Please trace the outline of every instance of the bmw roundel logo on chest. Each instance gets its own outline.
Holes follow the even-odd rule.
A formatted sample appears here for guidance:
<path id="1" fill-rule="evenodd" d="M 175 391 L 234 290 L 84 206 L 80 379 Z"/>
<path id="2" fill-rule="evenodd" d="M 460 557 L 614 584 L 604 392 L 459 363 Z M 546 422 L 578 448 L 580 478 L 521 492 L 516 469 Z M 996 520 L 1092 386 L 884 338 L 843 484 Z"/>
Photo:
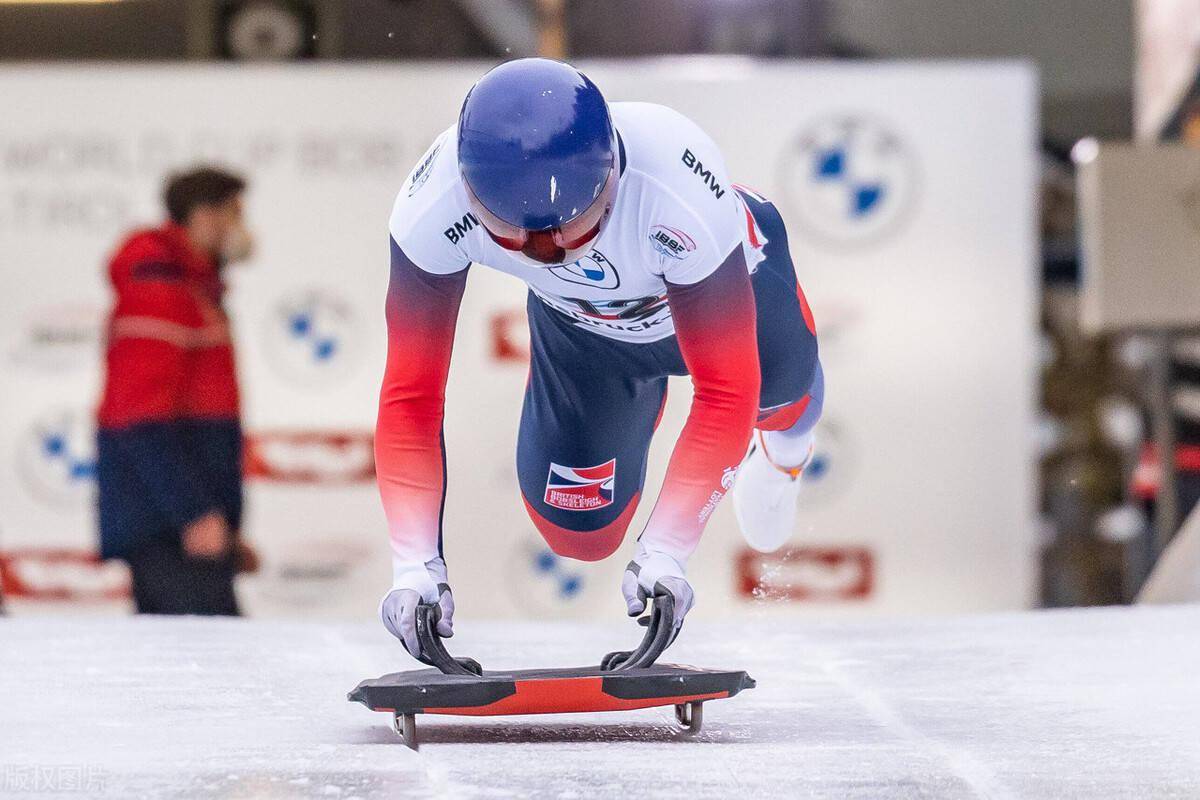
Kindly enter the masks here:
<path id="1" fill-rule="evenodd" d="M 573 263 L 550 268 L 550 272 L 560 279 L 572 283 L 600 289 L 617 289 L 620 285 L 620 277 L 612 263 L 601 253 L 597 250 L 593 249 L 584 257 Z"/>

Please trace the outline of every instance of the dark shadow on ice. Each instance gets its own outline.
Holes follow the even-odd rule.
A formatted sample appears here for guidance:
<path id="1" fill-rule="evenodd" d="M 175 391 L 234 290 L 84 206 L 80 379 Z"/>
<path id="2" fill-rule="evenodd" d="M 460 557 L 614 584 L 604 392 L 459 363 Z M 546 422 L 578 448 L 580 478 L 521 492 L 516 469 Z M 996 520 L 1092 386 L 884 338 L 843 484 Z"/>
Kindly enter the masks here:
<path id="1" fill-rule="evenodd" d="M 653 742 L 710 743 L 744 741 L 749 740 L 749 728 L 736 737 L 729 729 L 715 727 L 710 731 L 703 730 L 695 736 L 689 736 L 668 724 L 630 724 L 608 723 L 597 724 L 526 722 L 513 722 L 483 725 L 468 723 L 418 726 L 422 744 L 497 744 L 630 742 Z"/>
<path id="2" fill-rule="evenodd" d="M 694 736 L 687 735 L 666 721 L 660 724 L 635 723 L 631 724 L 609 723 L 583 724 L 575 722 L 552 723 L 515 720 L 501 723 L 482 724 L 464 721 L 430 723 L 427 716 L 418 716 L 418 732 L 420 744 L 516 744 L 571 743 L 671 742 L 708 744 L 761 742 L 763 738 L 756 736 L 751 724 L 723 724 L 704 729 Z M 404 746 L 399 736 L 389 728 L 375 726 L 363 730 L 351 740 L 356 744 L 382 744 Z"/>

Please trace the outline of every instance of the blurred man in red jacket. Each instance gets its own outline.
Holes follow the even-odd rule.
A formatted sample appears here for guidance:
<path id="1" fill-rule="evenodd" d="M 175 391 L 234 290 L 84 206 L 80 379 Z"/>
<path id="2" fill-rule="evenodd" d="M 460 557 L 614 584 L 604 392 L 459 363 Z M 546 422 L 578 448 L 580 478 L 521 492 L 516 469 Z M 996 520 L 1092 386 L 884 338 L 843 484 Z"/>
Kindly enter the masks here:
<path id="1" fill-rule="evenodd" d="M 107 375 L 98 415 L 97 473 L 101 557 L 125 559 L 131 569 L 133 594 L 139 613 L 238 615 L 233 586 L 234 572 L 253 563 L 253 552 L 238 539 L 242 510 L 242 449 L 238 387 L 228 318 L 223 308 L 222 267 L 248 256 L 253 242 L 244 222 L 242 200 L 245 183 L 240 177 L 218 169 L 201 168 L 171 178 L 164 195 L 169 220 L 159 228 L 134 232 L 120 245 L 108 268 L 116 299 L 107 328 Z"/>

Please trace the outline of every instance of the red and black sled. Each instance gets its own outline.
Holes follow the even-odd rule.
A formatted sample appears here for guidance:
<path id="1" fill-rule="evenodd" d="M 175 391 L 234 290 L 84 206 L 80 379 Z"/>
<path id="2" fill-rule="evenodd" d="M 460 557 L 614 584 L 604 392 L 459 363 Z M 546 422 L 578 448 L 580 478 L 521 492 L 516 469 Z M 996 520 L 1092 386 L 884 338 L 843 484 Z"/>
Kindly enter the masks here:
<path id="1" fill-rule="evenodd" d="M 415 715 L 420 713 L 478 716 L 619 711 L 661 706 L 675 706 L 676 718 L 687 735 L 700 731 L 704 701 L 732 697 L 756 683 L 743 671 L 706 670 L 687 666 L 653 663 L 671 641 L 673 610 L 670 596 L 656 598 L 644 639 L 636 651 L 608 653 L 599 666 L 573 668 L 485 671 L 474 659 L 455 659 L 448 654 L 436 632 L 437 605 L 420 605 L 417 616 L 417 635 L 422 648 L 422 660 L 436 668 L 394 673 L 360 683 L 347 697 L 375 711 L 391 712 L 395 730 L 413 750 L 418 746 Z"/>

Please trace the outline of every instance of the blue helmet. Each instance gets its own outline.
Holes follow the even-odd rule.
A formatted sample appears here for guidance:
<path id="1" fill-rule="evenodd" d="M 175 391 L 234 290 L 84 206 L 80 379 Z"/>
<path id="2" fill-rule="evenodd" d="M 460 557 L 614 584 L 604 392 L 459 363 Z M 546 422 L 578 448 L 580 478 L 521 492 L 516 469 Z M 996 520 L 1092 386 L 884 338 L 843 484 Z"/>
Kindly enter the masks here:
<path id="1" fill-rule="evenodd" d="M 611 209 L 619 173 L 616 137 L 608 107 L 598 88 L 585 76 L 566 63 L 539 58 L 510 61 L 486 73 L 469 92 L 463 104 L 458 127 L 458 157 L 460 171 L 474 210 L 491 237 L 507 249 L 520 251 L 542 263 L 560 263 L 595 238 Z"/>

